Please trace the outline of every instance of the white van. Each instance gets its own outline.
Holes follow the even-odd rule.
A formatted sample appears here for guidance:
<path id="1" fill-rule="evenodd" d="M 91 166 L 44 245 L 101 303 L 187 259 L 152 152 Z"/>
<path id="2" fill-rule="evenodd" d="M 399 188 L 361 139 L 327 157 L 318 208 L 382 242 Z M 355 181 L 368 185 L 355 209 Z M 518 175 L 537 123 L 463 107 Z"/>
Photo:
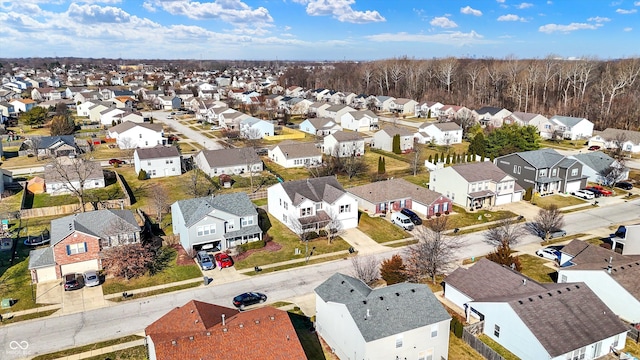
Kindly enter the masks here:
<path id="1" fill-rule="evenodd" d="M 414 225 L 410 218 L 407 216 L 399 212 L 393 212 L 391 215 L 391 222 L 401 227 L 406 230 L 413 230 L 414 226 Z"/>

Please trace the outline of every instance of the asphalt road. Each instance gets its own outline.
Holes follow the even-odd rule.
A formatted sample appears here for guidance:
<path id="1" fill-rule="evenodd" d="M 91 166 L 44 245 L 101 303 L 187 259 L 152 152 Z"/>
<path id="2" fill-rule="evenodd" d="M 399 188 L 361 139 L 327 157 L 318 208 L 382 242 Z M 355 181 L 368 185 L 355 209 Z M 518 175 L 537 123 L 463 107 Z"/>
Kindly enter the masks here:
<path id="1" fill-rule="evenodd" d="M 171 112 L 157 111 L 153 112 L 143 112 L 143 117 L 153 117 L 155 122 L 156 121 L 160 122 L 175 129 L 177 132 L 181 133 L 186 137 L 202 145 L 207 149 L 212 150 L 224 149 L 225 147 L 217 141 L 210 138 L 184 125 L 178 121 L 173 119 L 167 119 Z"/>
<path id="2" fill-rule="evenodd" d="M 336 272 L 353 273 L 350 261 L 340 260 L 307 267 L 260 275 L 232 283 L 216 285 L 215 280 L 209 286 L 151 297 L 138 301 L 116 303 L 112 306 L 85 312 L 21 322 L 0 327 L 0 360 L 18 359 L 124 336 L 139 332 L 171 309 L 194 299 L 230 307 L 232 297 L 246 291 L 259 291 L 267 294 L 270 302 L 285 300 L 311 293 L 315 287 Z M 566 229 L 569 234 L 588 231 L 614 224 L 640 219 L 640 199 L 614 206 L 594 208 L 586 211 L 572 213 L 565 215 Z M 459 259 L 486 254 L 493 248 L 484 243 L 483 232 L 464 235 L 465 246 L 459 253 Z M 402 249 L 390 249 L 389 251 L 375 255 L 377 259 L 388 258 Z M 528 235 L 521 239 L 521 245 L 537 242 L 541 240 L 533 235 Z M 18 348 L 17 343 L 21 345 L 28 344 L 25 350 Z"/>

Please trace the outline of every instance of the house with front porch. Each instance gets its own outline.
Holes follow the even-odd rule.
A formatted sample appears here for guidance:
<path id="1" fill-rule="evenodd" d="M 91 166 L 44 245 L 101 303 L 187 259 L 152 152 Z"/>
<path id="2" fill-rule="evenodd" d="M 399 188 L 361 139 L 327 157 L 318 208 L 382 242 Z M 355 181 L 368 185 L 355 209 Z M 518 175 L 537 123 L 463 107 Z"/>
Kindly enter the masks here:
<path id="1" fill-rule="evenodd" d="M 60 135 L 56 136 L 34 136 L 24 141 L 23 146 L 33 152 L 38 158 L 45 157 L 76 156 L 79 151 L 74 135 Z"/>
<path id="2" fill-rule="evenodd" d="M 428 118 L 438 118 L 440 114 L 440 109 L 444 106 L 441 102 L 425 101 L 416 104 L 415 110 L 414 112 L 417 117 Z"/>
<path id="3" fill-rule="evenodd" d="M 479 162 L 454 165 L 437 169 L 430 172 L 429 189 L 444 194 L 456 204 L 465 208 L 472 210 L 506 204 L 522 200 L 524 193 L 524 189 L 516 183 L 515 178 L 507 174 L 491 162 Z"/>
<path id="4" fill-rule="evenodd" d="M 158 102 L 160 109 L 167 110 L 172 110 L 179 109 L 181 105 L 182 100 L 179 97 L 175 96 L 166 96 L 162 95 L 157 97 Z"/>
<path id="5" fill-rule="evenodd" d="M 295 233 L 299 234 L 306 231 L 319 231 L 334 222 L 340 222 L 340 228 L 345 230 L 357 227 L 358 223 L 358 215 L 357 202 L 353 196 L 346 192 L 334 176 L 324 176 L 326 177 L 312 178 L 302 180 L 281 182 L 268 188 L 268 212 L 276 219 L 280 221 Z"/>
<path id="6" fill-rule="evenodd" d="M 356 110 L 347 105 L 339 104 L 334 104 L 324 109 L 322 116 L 332 119 L 339 123 L 341 119 L 344 114 L 350 112 L 354 111 Z"/>
<path id="7" fill-rule="evenodd" d="M 416 106 L 418 103 L 414 100 L 406 98 L 396 98 L 391 101 L 389 108 L 392 113 L 403 115 L 407 115 L 414 114 Z"/>
<path id="8" fill-rule="evenodd" d="M 238 245 L 250 242 L 262 240 L 262 231 L 258 225 L 258 211 L 245 192 L 241 192 L 181 200 L 171 204 L 172 225 L 173 233 L 179 235 L 180 242 L 185 250 L 202 250 L 225 251 Z"/>
<path id="9" fill-rule="evenodd" d="M 555 125 L 555 130 L 562 134 L 563 139 L 575 140 L 592 138 L 593 134 L 594 124 L 586 118 L 581 118 L 556 115 L 549 119 Z"/>
<path id="10" fill-rule="evenodd" d="M 515 178 L 517 183 L 525 190 L 531 188 L 533 192 L 542 195 L 558 193 L 571 193 L 576 191 L 585 187 L 587 183 L 587 177 L 582 174 L 582 165 L 579 161 L 565 156 L 552 149 L 546 148 L 538 150 L 514 153 L 496 158 L 493 162 L 507 174 Z"/>
<path id="11" fill-rule="evenodd" d="M 399 211 L 404 208 L 410 209 L 419 214 L 421 214 L 428 218 L 437 214 L 447 213 L 452 210 L 452 200 L 440 193 L 411 183 L 401 178 L 396 178 L 387 180 L 375 182 L 346 189 L 357 201 L 359 209 L 371 216 L 385 216 L 388 212 Z"/>
<path id="12" fill-rule="evenodd" d="M 503 119 L 507 117 L 513 113 L 506 109 L 496 107 L 486 106 L 474 111 L 473 110 L 473 114 L 479 123 L 483 126 L 488 126 L 501 127 L 503 123 Z"/>
<path id="13" fill-rule="evenodd" d="M 379 96 L 372 96 L 370 97 L 372 98 L 367 101 L 372 101 L 378 111 L 386 112 L 390 112 L 391 110 L 392 104 L 395 99 L 394 97 L 393 97 L 381 95 Z"/>

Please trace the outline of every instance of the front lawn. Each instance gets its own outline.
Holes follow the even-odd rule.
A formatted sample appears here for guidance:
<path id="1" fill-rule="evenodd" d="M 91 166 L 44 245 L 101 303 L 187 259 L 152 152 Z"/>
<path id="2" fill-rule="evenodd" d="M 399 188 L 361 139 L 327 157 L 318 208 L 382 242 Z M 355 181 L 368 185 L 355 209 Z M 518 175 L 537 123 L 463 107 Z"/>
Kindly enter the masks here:
<path id="1" fill-rule="evenodd" d="M 399 227 L 380 217 L 371 217 L 363 212 L 359 212 L 359 216 L 358 229 L 365 233 L 375 241 L 379 243 L 383 243 L 391 241 L 398 240 L 410 237 L 408 233 Z"/>
<path id="2" fill-rule="evenodd" d="M 33 203 L 31 208 L 40 208 L 65 205 L 79 204 L 78 199 L 75 195 L 69 194 L 55 195 L 53 196 L 49 194 L 43 193 L 41 194 L 33 194 Z M 84 194 L 87 203 L 93 199 L 109 200 L 118 199 L 124 199 L 124 194 L 120 186 L 117 182 L 114 182 L 104 188 L 86 190 Z"/>
<path id="3" fill-rule="evenodd" d="M 444 216 L 448 216 L 448 225 L 449 229 L 459 228 L 463 228 L 467 226 L 483 224 L 499 220 L 501 219 L 517 217 L 518 215 L 510 211 L 492 211 L 481 209 L 474 212 L 467 212 L 464 208 L 454 205 L 453 210 L 454 212 L 449 215 L 442 215 Z"/>
<path id="4" fill-rule="evenodd" d="M 519 256 L 522 265 L 522 269 L 521 273 L 525 275 L 538 282 L 545 283 L 551 283 L 555 282 L 554 280 L 555 274 L 557 271 L 545 265 L 546 264 L 550 263 L 550 261 L 533 255 L 524 254 Z"/>
<path id="5" fill-rule="evenodd" d="M 300 241 L 297 235 L 278 220 L 269 215 L 269 219 L 271 223 L 271 228 L 267 231 L 271 237 L 273 242 L 277 243 L 281 248 L 276 251 L 268 251 L 263 249 L 254 252 L 246 258 L 235 262 L 236 269 L 244 269 L 296 259 L 304 259 L 306 255 L 305 253 L 306 245 Z M 326 239 L 320 238 L 308 242 L 308 249 L 310 252 L 313 248 L 313 255 L 319 255 L 348 250 L 350 246 L 347 242 L 340 238 L 335 239 L 330 245 Z M 300 252 L 299 256 L 294 254 L 296 247 Z"/>
<path id="6" fill-rule="evenodd" d="M 586 201 L 577 197 L 573 196 L 552 195 L 548 195 L 543 197 L 537 196 L 533 199 L 531 203 L 541 208 L 545 208 L 552 204 L 554 204 L 561 209 L 565 207 L 576 205 L 585 204 Z"/>

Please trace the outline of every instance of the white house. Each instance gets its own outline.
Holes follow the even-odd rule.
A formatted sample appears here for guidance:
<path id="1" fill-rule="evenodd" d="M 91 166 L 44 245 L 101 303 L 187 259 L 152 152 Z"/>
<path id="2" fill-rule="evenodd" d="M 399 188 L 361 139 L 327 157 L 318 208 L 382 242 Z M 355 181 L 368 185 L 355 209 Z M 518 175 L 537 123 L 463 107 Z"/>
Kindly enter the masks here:
<path id="1" fill-rule="evenodd" d="M 378 128 L 378 124 L 379 118 L 373 111 L 369 110 L 362 110 L 358 111 L 353 111 L 345 113 L 341 116 L 340 122 L 343 128 L 348 130 L 357 131 L 369 131 Z"/>
<path id="2" fill-rule="evenodd" d="M 112 107 L 104 110 L 100 112 L 100 121 L 101 125 L 108 126 L 113 125 L 111 124 L 117 123 L 118 120 L 120 120 L 120 116 L 126 112 L 124 111 L 126 110 L 118 108 Z"/>
<path id="3" fill-rule="evenodd" d="M 483 320 L 478 326 L 480 331 L 521 359 L 526 360 L 550 359 L 555 360 L 578 359 L 595 359 L 607 354 L 613 349 L 617 351 L 624 348 L 627 330 L 627 326 L 619 320 L 615 313 L 583 282 L 558 284 L 552 283 L 539 283 L 509 268 L 483 258 L 468 269 L 460 267 L 444 279 L 444 297 L 467 314 L 468 319 Z"/>
<path id="4" fill-rule="evenodd" d="M 394 97 L 386 96 L 380 95 L 382 96 L 375 96 L 370 99 L 367 100 L 369 101 L 373 101 L 378 111 L 389 112 L 391 111 L 391 105 L 393 101 L 395 98 Z"/>
<path id="5" fill-rule="evenodd" d="M 86 161 L 78 159 L 69 159 L 70 163 L 59 165 L 59 170 L 53 165 L 49 165 L 45 166 L 44 176 L 45 184 L 45 193 L 52 195 L 70 194 L 81 188 L 85 190 L 100 188 L 105 188 L 105 180 L 102 168 L 99 162 Z"/>
<path id="6" fill-rule="evenodd" d="M 336 104 L 330 106 L 325 109 L 322 115 L 324 117 L 330 118 L 339 123 L 340 122 L 343 115 L 344 114 L 356 110 L 346 105 L 340 104 Z"/>
<path id="7" fill-rule="evenodd" d="M 450 316 L 428 286 L 421 284 L 401 283 L 375 289 L 371 288 L 358 279 L 337 272 L 316 288 L 316 330 L 339 359 L 448 359 Z"/>
<path id="8" fill-rule="evenodd" d="M 210 177 L 215 177 L 223 174 L 232 175 L 248 174 L 249 172 L 258 173 L 263 171 L 263 162 L 257 154 L 254 148 L 248 147 L 246 148 L 234 148 L 214 150 L 201 150 L 193 157 L 195 165 Z"/>
<path id="9" fill-rule="evenodd" d="M 460 125 L 453 122 L 435 123 L 425 122 L 420 126 L 418 130 L 414 135 L 414 137 L 418 143 L 422 144 L 433 143 L 437 145 L 447 145 L 458 144 L 462 142 L 462 135 L 463 131 Z"/>
<path id="10" fill-rule="evenodd" d="M 360 156 L 364 155 L 365 147 L 365 141 L 363 136 L 357 132 L 352 132 L 338 131 L 329 135 L 324 138 L 323 148 L 326 155 L 341 157 L 345 157 Z"/>
<path id="11" fill-rule="evenodd" d="M 181 155 L 176 146 L 168 146 L 158 145 L 150 148 L 139 148 L 134 151 L 134 167 L 137 174 L 139 174 L 141 170 L 145 170 L 148 178 L 154 178 L 182 175 Z"/>
<path id="12" fill-rule="evenodd" d="M 550 120 L 554 125 L 557 131 L 562 133 L 563 138 L 572 140 L 587 139 L 591 138 L 593 135 L 594 124 L 586 118 L 580 118 L 555 115 Z"/>
<path id="13" fill-rule="evenodd" d="M 513 113 L 507 109 L 487 106 L 486 106 L 476 110 L 472 111 L 473 116 L 477 119 L 480 124 L 484 126 L 490 125 L 496 127 L 502 126 L 503 120 L 505 118 Z"/>
<path id="14" fill-rule="evenodd" d="M 417 103 L 418 104 L 415 100 L 404 98 L 396 98 L 391 101 L 390 106 L 390 111 L 394 113 L 399 113 L 397 114 L 405 115 L 414 114 Z"/>
<path id="15" fill-rule="evenodd" d="M 90 115 L 89 109 L 94 106 L 96 105 L 97 101 L 86 101 L 76 106 L 76 110 L 77 116 L 87 117 L 91 116 Z"/>
<path id="16" fill-rule="evenodd" d="M 108 130 L 108 134 L 110 138 L 115 139 L 120 149 L 147 148 L 166 144 L 166 140 L 164 137 L 163 128 L 162 124 L 136 123 L 127 121 L 113 127 Z"/>
<path id="17" fill-rule="evenodd" d="M 25 112 L 26 112 L 32 109 L 36 104 L 35 100 L 29 99 L 13 99 L 8 102 L 14 107 L 16 113 Z"/>
<path id="18" fill-rule="evenodd" d="M 332 119 L 328 118 L 308 118 L 301 123 L 299 129 L 304 132 L 316 136 L 325 136 L 327 135 L 343 129 L 343 128 Z"/>
<path id="19" fill-rule="evenodd" d="M 520 122 L 524 125 L 535 126 L 538 130 L 539 135 L 544 139 L 548 139 L 552 138 L 555 128 L 554 124 L 546 117 L 540 114 L 520 112 L 513 112 L 510 117 Z M 508 119 L 504 121 L 507 123 Z"/>
<path id="20" fill-rule="evenodd" d="M 417 103 L 414 111 L 415 115 L 419 117 L 430 118 L 435 118 L 439 117 L 440 113 L 440 109 L 445 105 L 439 102 L 427 101 L 423 101 L 425 102 Z"/>
<path id="21" fill-rule="evenodd" d="M 240 131 L 241 135 L 245 138 L 252 139 L 261 139 L 266 136 L 274 136 L 274 123 L 253 117 L 248 117 L 240 121 Z"/>
<path id="22" fill-rule="evenodd" d="M 280 221 L 293 231 L 297 233 L 309 230 L 317 231 L 329 226 L 333 226 L 332 222 L 339 222 L 342 229 L 349 229 L 357 227 L 358 221 L 358 207 L 356 199 L 345 191 L 335 177 L 330 176 L 294 181 L 288 181 L 276 184 L 268 188 L 268 212 L 276 219 Z"/>
<path id="23" fill-rule="evenodd" d="M 414 141 L 413 133 L 407 129 L 394 126 L 387 126 L 376 132 L 373 137 L 372 147 L 386 151 L 391 152 L 393 151 L 393 139 L 397 134 L 400 138 L 400 150 L 403 152 L 412 150 Z"/>
<path id="24" fill-rule="evenodd" d="M 283 167 L 288 168 L 310 166 L 318 165 L 322 163 L 322 153 L 318 146 L 312 143 L 303 143 L 290 140 L 285 140 L 268 150 L 268 156 L 270 160 Z"/>
<path id="25" fill-rule="evenodd" d="M 159 104 L 160 108 L 166 110 L 170 110 L 179 109 L 181 105 L 181 100 L 179 97 L 173 96 L 159 96 L 157 97 Z"/>
<path id="26" fill-rule="evenodd" d="M 592 152 L 582 153 L 569 156 L 569 158 L 574 159 L 582 164 L 582 175 L 588 177 L 588 181 L 607 186 L 613 185 L 615 182 L 629 178 L 629 169 L 617 161 L 601 151 L 596 151 Z"/>
<path id="27" fill-rule="evenodd" d="M 92 123 L 99 123 L 101 118 L 101 112 L 112 107 L 115 108 L 112 104 L 106 102 L 100 101 L 101 102 L 97 102 L 92 106 L 88 109 L 89 113 L 89 118 Z M 111 125 L 110 122 L 109 125 Z"/>
<path id="28" fill-rule="evenodd" d="M 600 146 L 607 149 L 621 147 L 623 151 L 634 153 L 640 153 L 640 131 L 625 130 L 612 128 L 608 128 L 596 134 L 589 139 L 588 146 Z"/>

